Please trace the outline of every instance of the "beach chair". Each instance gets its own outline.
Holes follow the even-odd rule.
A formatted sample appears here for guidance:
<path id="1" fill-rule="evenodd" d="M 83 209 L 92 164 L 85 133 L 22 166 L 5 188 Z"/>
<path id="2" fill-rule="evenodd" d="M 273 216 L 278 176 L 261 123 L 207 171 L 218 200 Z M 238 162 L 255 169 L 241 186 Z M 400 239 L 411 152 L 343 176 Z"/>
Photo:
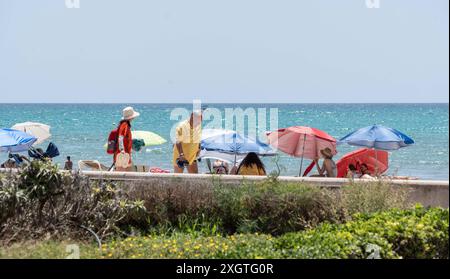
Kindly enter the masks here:
<path id="1" fill-rule="evenodd" d="M 28 155 L 32 158 L 42 160 L 48 158 L 52 159 L 60 155 L 58 147 L 52 142 L 50 142 L 45 152 L 44 153 L 41 149 L 37 149 L 33 147 L 31 147 L 28 151 Z"/>
<path id="2" fill-rule="evenodd" d="M 78 161 L 78 167 L 80 171 L 87 169 L 95 171 L 109 171 L 110 169 L 110 168 L 100 163 L 99 161 L 95 160 L 82 160 Z"/>
<path id="3" fill-rule="evenodd" d="M 132 171 L 137 172 L 149 172 L 150 168 L 149 166 L 143 165 L 133 165 L 132 170 Z"/>

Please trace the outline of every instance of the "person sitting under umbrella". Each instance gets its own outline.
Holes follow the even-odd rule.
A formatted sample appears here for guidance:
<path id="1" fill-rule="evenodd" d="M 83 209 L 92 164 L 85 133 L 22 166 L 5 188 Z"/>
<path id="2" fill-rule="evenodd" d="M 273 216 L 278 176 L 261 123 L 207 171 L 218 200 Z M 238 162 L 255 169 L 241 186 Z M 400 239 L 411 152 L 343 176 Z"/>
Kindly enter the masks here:
<path id="1" fill-rule="evenodd" d="M 361 173 L 359 177 L 359 178 L 364 179 L 375 179 L 371 174 L 370 172 L 367 164 L 364 163 L 360 165 L 360 173 Z"/>
<path id="2" fill-rule="evenodd" d="M 6 160 L 4 163 L 3 162 L 0 166 L 0 168 L 9 168 L 9 169 L 13 168 L 17 168 L 17 164 L 15 160 L 11 159 Z"/>
<path id="3" fill-rule="evenodd" d="M 354 164 L 349 164 L 347 168 L 347 172 L 346 177 L 351 179 L 355 178 L 355 175 L 357 175 L 357 169 Z"/>
<path id="4" fill-rule="evenodd" d="M 333 154 L 331 149 L 327 147 L 327 148 L 320 150 L 320 152 L 324 158 L 324 160 L 321 168 L 318 161 L 320 159 L 316 158 L 314 160 L 316 164 L 319 175 L 317 176 L 324 177 L 322 176 L 329 177 L 337 177 L 337 168 L 335 163 L 333 160 Z"/>
<path id="5" fill-rule="evenodd" d="M 216 174 L 228 174 L 229 167 L 227 163 L 221 160 L 216 160 L 213 164 L 213 173 Z"/>
<path id="6" fill-rule="evenodd" d="M 234 167 L 231 171 L 232 174 L 245 175 L 266 175 L 266 172 L 265 167 L 261 160 L 259 158 L 257 154 L 253 152 L 251 152 L 243 159 L 238 168 Z"/>

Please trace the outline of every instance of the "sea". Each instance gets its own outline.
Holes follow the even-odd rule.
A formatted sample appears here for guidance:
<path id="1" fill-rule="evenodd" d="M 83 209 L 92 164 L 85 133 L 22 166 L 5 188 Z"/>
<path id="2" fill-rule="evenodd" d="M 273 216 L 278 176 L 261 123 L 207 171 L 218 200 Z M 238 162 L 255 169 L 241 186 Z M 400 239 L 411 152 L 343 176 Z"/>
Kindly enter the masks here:
<path id="1" fill-rule="evenodd" d="M 325 131 L 337 139 L 359 128 L 378 123 L 399 130 L 416 140 L 414 145 L 390 152 L 388 174 L 417 177 L 421 179 L 449 180 L 449 104 L 443 104 L 240 104 L 236 104 L 202 104 L 208 109 L 215 109 L 215 119 L 205 119 L 203 124 L 205 127 L 215 122 L 215 128 L 227 128 L 230 120 L 226 113 L 237 109 L 249 113 L 244 123 L 244 129 L 251 130 L 250 122 L 257 125 L 257 133 L 263 138 L 264 131 L 298 125 L 314 127 Z M 133 154 L 134 163 L 172 170 L 172 147 L 171 134 L 175 125 L 187 112 L 192 110 L 192 104 L 0 104 L 0 128 L 8 128 L 17 123 L 29 121 L 44 123 L 50 125 L 52 135 L 50 139 L 60 149 L 60 156 L 53 159 L 56 164 L 63 165 L 66 157 L 70 155 L 73 161 L 95 159 L 109 166 L 112 162 L 112 157 L 106 153 L 104 147 L 109 133 L 120 121 L 122 109 L 127 106 L 133 106 L 141 115 L 132 124 L 132 129 L 150 131 L 158 134 L 168 140 L 164 145 L 147 147 Z M 282 175 L 295 176 L 299 174 L 300 160 L 281 153 L 276 157 L 268 157 L 263 160 L 269 172 L 280 168 Z M 336 159 L 358 147 L 339 145 Z M 205 173 L 207 169 L 205 163 L 200 162 L 200 171 Z M 0 162 L 7 160 L 7 154 L 0 153 Z M 247 120 L 256 115 L 257 120 L 254 122 Z M 45 151 L 48 141 L 40 145 Z M 310 160 L 305 160 L 304 166 L 308 165 Z"/>

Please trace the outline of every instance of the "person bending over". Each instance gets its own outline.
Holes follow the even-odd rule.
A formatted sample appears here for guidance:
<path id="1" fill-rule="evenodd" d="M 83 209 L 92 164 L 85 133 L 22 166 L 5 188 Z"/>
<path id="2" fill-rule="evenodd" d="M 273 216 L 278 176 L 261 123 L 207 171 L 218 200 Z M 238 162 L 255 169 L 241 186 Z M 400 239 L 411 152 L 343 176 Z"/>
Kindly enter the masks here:
<path id="1" fill-rule="evenodd" d="M 182 121 L 176 128 L 176 142 L 173 148 L 173 164 L 175 173 L 183 173 L 185 168 L 187 168 L 188 173 L 198 173 L 198 169 L 197 158 L 200 151 L 201 129 L 202 120 L 202 116 L 201 112 L 193 112 L 191 115 L 189 120 Z"/>

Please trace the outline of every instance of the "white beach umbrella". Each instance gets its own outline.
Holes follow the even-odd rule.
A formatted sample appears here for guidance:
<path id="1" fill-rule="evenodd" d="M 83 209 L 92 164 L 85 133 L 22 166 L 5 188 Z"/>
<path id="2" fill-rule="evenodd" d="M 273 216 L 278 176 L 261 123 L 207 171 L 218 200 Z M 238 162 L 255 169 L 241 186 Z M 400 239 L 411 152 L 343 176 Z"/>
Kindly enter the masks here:
<path id="1" fill-rule="evenodd" d="M 17 130 L 22 131 L 37 138 L 37 141 L 33 144 L 39 144 L 51 137 L 50 128 L 50 126 L 45 124 L 33 122 L 25 122 L 23 123 L 18 123 L 11 127 L 13 129 Z"/>

